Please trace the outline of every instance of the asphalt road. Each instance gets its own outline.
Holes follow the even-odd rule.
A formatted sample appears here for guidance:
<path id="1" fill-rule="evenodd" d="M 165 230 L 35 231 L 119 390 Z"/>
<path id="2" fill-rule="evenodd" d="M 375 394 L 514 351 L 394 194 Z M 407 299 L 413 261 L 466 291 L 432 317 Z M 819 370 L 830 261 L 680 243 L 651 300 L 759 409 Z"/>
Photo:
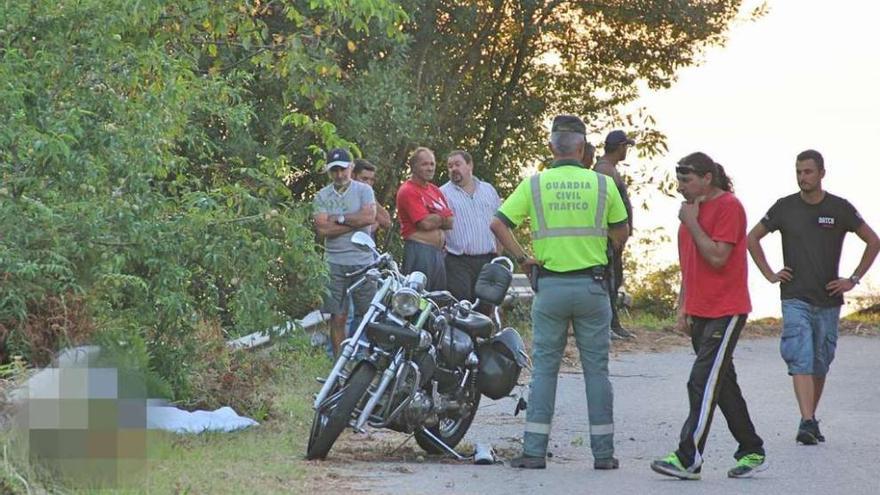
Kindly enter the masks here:
<path id="1" fill-rule="evenodd" d="M 733 466 L 736 446 L 719 411 L 715 417 L 707 447 L 701 481 L 680 481 L 652 473 L 649 462 L 674 450 L 687 405 L 685 384 L 693 354 L 687 349 L 651 354 L 626 354 L 612 360 L 611 371 L 615 394 L 616 450 L 622 467 L 615 471 L 594 471 L 589 451 L 583 379 L 579 373 L 561 375 L 550 449 L 553 454 L 546 470 L 515 470 L 504 464 L 482 466 L 431 459 L 420 461 L 398 453 L 372 459 L 353 457 L 342 463 L 327 463 L 325 468 L 336 481 L 360 493 L 509 495 L 520 493 L 682 494 L 697 493 L 728 494 L 754 493 L 791 494 L 879 494 L 880 488 L 880 381 L 877 377 L 880 338 L 842 337 L 818 414 L 827 443 L 816 446 L 801 446 L 794 442 L 799 417 L 788 375 L 778 353 L 776 339 L 742 340 L 734 355 L 740 382 L 758 432 L 764 438 L 770 468 L 750 479 L 727 479 L 726 470 Z M 512 399 L 484 403 L 465 442 L 491 443 L 505 459 L 517 454 L 524 421 L 523 415 L 514 418 Z"/>

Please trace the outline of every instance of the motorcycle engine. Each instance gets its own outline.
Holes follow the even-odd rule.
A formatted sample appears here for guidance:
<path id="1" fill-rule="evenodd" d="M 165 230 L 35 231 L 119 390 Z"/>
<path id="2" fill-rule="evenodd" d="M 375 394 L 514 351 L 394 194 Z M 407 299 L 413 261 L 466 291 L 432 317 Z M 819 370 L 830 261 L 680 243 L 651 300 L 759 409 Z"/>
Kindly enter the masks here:
<path id="1" fill-rule="evenodd" d="M 398 419 L 402 423 L 406 431 L 411 431 L 420 426 L 420 425 L 433 426 L 437 424 L 439 420 L 436 411 L 434 411 L 433 402 L 429 394 L 419 389 L 413 396 L 411 400 Z"/>

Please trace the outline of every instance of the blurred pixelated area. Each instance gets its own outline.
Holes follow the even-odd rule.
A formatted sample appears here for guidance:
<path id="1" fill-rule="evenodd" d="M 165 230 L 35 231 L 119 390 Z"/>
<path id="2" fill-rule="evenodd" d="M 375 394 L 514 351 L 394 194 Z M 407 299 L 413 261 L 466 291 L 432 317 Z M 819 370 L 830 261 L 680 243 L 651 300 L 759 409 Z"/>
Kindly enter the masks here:
<path id="1" fill-rule="evenodd" d="M 66 351 L 59 356 L 55 366 L 44 368 L 6 395 L 6 416 L 11 422 L 4 450 L 7 462 L 39 478 L 56 480 L 68 487 L 99 489 L 145 486 L 147 463 L 147 396 L 144 377 L 138 373 L 97 362 L 99 351 L 97 347 L 80 347 Z"/>

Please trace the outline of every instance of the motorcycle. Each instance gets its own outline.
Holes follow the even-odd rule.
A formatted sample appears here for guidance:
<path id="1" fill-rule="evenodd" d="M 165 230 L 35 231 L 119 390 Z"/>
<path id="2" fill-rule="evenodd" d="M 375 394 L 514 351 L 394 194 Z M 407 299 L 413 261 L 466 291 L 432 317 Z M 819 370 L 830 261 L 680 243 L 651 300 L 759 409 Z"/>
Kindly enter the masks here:
<path id="1" fill-rule="evenodd" d="M 421 271 L 403 275 L 390 253 L 379 254 L 370 236 L 359 232 L 352 237 L 353 244 L 374 253 L 375 262 L 347 276 L 362 277 L 350 288 L 349 293 L 364 283 L 377 282 L 378 289 L 366 313 L 352 336 L 345 341 L 341 353 L 314 400 L 315 415 L 310 432 L 306 459 L 324 459 L 343 430 L 348 426 L 361 433 L 367 425 L 413 434 L 419 446 L 430 454 L 448 454 L 458 459 L 465 459 L 454 450 L 470 428 L 483 395 L 495 400 L 508 395 L 517 383 L 522 368 L 530 365 L 521 336 L 514 328 L 501 328 L 498 307 L 503 302 L 512 278 L 512 263 L 508 258 L 498 257 L 483 267 L 475 288 L 476 301 L 458 301 L 447 291 L 425 291 L 426 277 Z M 474 310 L 481 302 L 495 307 L 492 318 Z"/>

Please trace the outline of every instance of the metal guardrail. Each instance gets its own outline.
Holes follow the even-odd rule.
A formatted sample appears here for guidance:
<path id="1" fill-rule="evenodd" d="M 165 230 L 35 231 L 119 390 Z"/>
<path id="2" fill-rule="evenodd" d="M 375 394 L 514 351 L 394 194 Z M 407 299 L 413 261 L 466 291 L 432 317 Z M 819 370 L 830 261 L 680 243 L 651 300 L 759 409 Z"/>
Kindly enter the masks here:
<path id="1" fill-rule="evenodd" d="M 279 336 L 292 332 L 298 328 L 308 329 L 316 326 L 324 321 L 328 320 L 330 315 L 319 310 L 314 310 L 301 319 L 293 321 L 274 327 L 268 331 L 256 332 L 250 334 L 233 340 L 227 341 L 227 346 L 233 349 L 247 349 L 257 347 L 269 343 L 272 335 Z"/>
<path id="2" fill-rule="evenodd" d="M 531 300 L 534 296 L 534 292 L 532 291 L 530 282 L 528 278 L 525 274 L 517 273 L 512 276 L 514 277 L 508 290 L 508 295 L 512 296 L 514 300 Z"/>
<path id="3" fill-rule="evenodd" d="M 256 332 L 227 342 L 227 346 L 233 349 L 249 349 L 268 344 L 271 340 L 272 335 L 281 336 L 300 328 L 308 330 L 329 319 L 330 315 L 319 310 L 314 310 L 303 318 L 274 327 L 268 331 Z M 505 306 L 517 301 L 529 301 L 535 296 L 528 278 L 525 274 L 515 273 L 505 301 Z M 619 294 L 621 306 L 625 312 L 632 306 L 632 297 L 622 289 Z"/>
<path id="4" fill-rule="evenodd" d="M 301 319 L 285 323 L 266 331 L 255 332 L 248 335 L 227 341 L 227 346 L 233 349 L 249 349 L 268 344 L 273 336 L 281 336 L 294 331 L 298 328 L 308 330 L 329 319 L 330 315 L 319 310 L 314 310 Z M 514 274 L 508 294 L 512 301 L 525 300 L 530 300 L 534 295 L 527 277 L 523 274 Z"/>

